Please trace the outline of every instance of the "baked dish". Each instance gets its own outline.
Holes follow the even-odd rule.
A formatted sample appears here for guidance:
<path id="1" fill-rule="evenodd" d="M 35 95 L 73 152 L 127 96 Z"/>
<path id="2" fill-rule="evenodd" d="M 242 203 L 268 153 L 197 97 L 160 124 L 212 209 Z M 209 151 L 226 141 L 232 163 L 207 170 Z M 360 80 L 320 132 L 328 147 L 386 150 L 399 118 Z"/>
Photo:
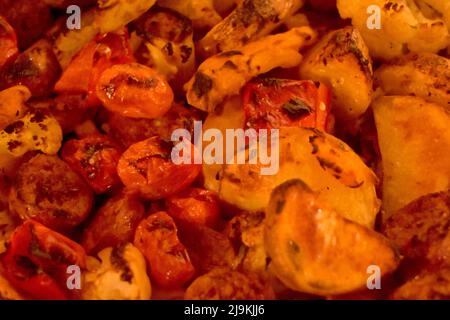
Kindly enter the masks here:
<path id="1" fill-rule="evenodd" d="M 86 300 L 213 299 L 450 299 L 450 0 L 4 0 L 0 0 L 0 299 L 82 299 Z"/>

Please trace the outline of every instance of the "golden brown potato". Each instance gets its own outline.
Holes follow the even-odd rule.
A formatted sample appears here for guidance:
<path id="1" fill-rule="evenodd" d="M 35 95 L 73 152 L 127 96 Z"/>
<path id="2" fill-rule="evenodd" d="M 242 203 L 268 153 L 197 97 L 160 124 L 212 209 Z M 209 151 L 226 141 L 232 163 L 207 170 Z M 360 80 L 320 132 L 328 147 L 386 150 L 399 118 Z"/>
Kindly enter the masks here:
<path id="1" fill-rule="evenodd" d="M 329 33 L 307 53 L 300 67 L 300 78 L 305 79 L 319 81 L 323 82 L 332 88 L 332 93 L 333 111 L 338 119 L 346 121 L 355 119 L 362 115 L 369 106 L 372 98 L 372 80 L 373 74 L 372 63 L 367 47 L 358 31 L 354 28 L 350 27 L 346 27 Z"/>
<path id="2" fill-rule="evenodd" d="M 347 218 L 370 228 L 374 226 L 375 218 L 379 209 L 379 201 L 376 195 L 375 186 L 377 180 L 374 174 L 352 150 L 345 143 L 330 135 L 314 129 L 298 128 L 280 128 L 279 133 L 279 171 L 273 175 L 261 175 L 262 164 L 225 164 L 219 176 L 220 182 L 218 192 L 220 197 L 227 202 L 247 211 L 263 211 L 269 202 L 270 194 L 276 186 L 288 180 L 297 178 L 306 182 L 314 191 L 318 192 L 320 198 Z"/>
<path id="3" fill-rule="evenodd" d="M 450 268 L 446 267 L 435 271 L 424 272 L 401 286 L 395 290 L 391 297 L 392 299 L 401 300 L 446 300 L 450 299 Z"/>
<path id="4" fill-rule="evenodd" d="M 238 94 L 241 88 L 250 80 L 260 74 L 265 73 L 277 67 L 288 68 L 296 66 L 301 62 L 302 56 L 299 52 L 300 48 L 312 43 L 315 39 L 315 33 L 310 27 L 302 27 L 292 29 L 284 33 L 269 36 L 248 44 L 238 50 L 227 51 L 211 57 L 204 61 L 199 67 L 195 75 L 185 86 L 187 93 L 187 99 L 189 104 L 199 109 L 209 112 L 214 111 L 217 105 L 221 103 L 225 98 Z"/>
<path id="5" fill-rule="evenodd" d="M 231 14 L 209 31 L 203 39 L 199 43 L 199 54 L 205 58 L 225 51 L 235 50 L 245 45 L 249 42 L 259 39 L 269 34 L 304 5 L 304 0 L 254 0 L 252 1 L 246 0 L 240 2 Z"/>
<path id="6" fill-rule="evenodd" d="M 372 105 L 373 109 L 380 151 L 383 174 L 382 186 L 383 206 L 387 218 L 410 202 L 424 195 L 449 189 L 450 185 L 450 114 L 440 105 L 429 103 L 419 97 L 410 97 L 390 96 L 377 99 Z"/>
<path id="7" fill-rule="evenodd" d="M 203 130 L 205 131 L 209 129 L 216 129 L 221 131 L 223 139 L 220 143 L 226 143 L 226 129 L 235 129 L 244 128 L 245 120 L 244 112 L 240 95 L 236 95 L 227 99 L 213 112 L 209 113 L 203 125 Z M 204 162 L 208 159 L 204 159 L 202 166 L 202 170 L 204 182 L 204 186 L 208 189 L 218 191 L 220 186 L 219 174 L 222 169 L 222 164 L 208 164 Z M 223 159 L 222 163 L 225 163 L 225 159 Z M 204 148 L 207 143 L 205 143 Z"/>
<path id="8" fill-rule="evenodd" d="M 393 60 L 382 65 L 375 73 L 375 86 L 380 88 L 385 95 L 410 95 L 420 97 L 430 102 L 434 102 L 443 106 L 450 110 L 450 60 L 444 57 L 430 53 L 412 53 L 407 55 Z"/>
<path id="9" fill-rule="evenodd" d="M 445 48 L 450 44 L 450 39 L 449 32 L 445 23 L 441 17 L 434 18 L 432 17 L 428 18 L 417 5 L 415 1 L 403 0 L 337 0 L 337 6 L 341 17 L 345 19 L 351 19 L 353 24 L 360 32 L 370 50 L 371 56 L 378 59 L 388 60 L 402 55 L 409 52 L 427 52 L 436 53 Z M 370 25 L 369 29 L 368 22 L 372 22 L 374 14 L 373 8 L 380 8 L 381 22 L 379 27 Z M 445 12 L 439 12 L 440 16 Z M 371 9 L 368 14 L 368 9 Z"/>
<path id="10" fill-rule="evenodd" d="M 445 192 L 435 193 L 423 196 L 399 210 L 389 217 L 383 224 L 382 229 L 383 233 L 399 247 L 402 254 L 409 259 L 426 260 L 430 263 L 434 264 L 447 263 L 450 265 L 450 259 L 448 252 L 450 241 L 450 190 Z"/>
<path id="11" fill-rule="evenodd" d="M 158 5 L 162 7 L 171 9 L 180 13 L 189 18 L 193 22 L 194 28 L 200 30 L 209 29 L 213 27 L 217 24 L 222 20 L 221 16 L 216 12 L 213 0 L 158 0 Z"/>
<path id="12" fill-rule="evenodd" d="M 270 268 L 279 279 L 287 286 L 294 290 L 321 295 L 331 295 L 349 292 L 364 287 L 368 280 L 368 267 L 374 265 L 379 267 L 382 275 L 386 275 L 396 269 L 399 261 L 399 257 L 390 242 L 380 234 L 372 230 L 344 218 L 341 213 L 329 208 L 326 203 L 301 180 L 290 180 L 277 187 L 272 193 L 266 214 L 264 241 L 266 251 L 271 260 Z"/>
<path id="13" fill-rule="evenodd" d="M 274 298 L 274 294 L 272 289 L 266 282 L 256 275 L 252 274 L 246 274 L 228 269 L 224 269 L 215 269 L 208 273 L 196 279 L 187 289 L 185 295 L 185 300 L 265 300 Z"/>

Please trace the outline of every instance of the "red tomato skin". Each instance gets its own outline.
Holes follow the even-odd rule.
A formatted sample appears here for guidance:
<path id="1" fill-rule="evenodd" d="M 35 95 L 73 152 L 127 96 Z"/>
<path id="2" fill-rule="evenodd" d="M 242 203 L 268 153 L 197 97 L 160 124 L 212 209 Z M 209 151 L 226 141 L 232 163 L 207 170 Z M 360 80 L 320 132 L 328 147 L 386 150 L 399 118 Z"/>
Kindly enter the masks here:
<path id="1" fill-rule="evenodd" d="M 83 248 L 78 244 L 58 233 L 33 220 L 27 220 L 14 231 L 7 251 L 1 260 L 3 267 L 5 276 L 11 284 L 28 297 L 34 299 L 45 299 L 56 300 L 76 298 L 79 293 L 78 290 L 69 290 L 67 287 L 67 278 L 71 275 L 67 273 L 67 267 L 71 265 L 77 265 L 82 270 L 86 268 L 86 255 Z"/>
<path id="2" fill-rule="evenodd" d="M 208 190 L 197 188 L 189 188 L 176 195 L 166 198 L 166 206 L 169 214 L 176 222 L 196 224 L 216 229 L 220 226 L 221 221 L 219 203 L 217 195 L 213 192 Z"/>
<path id="3" fill-rule="evenodd" d="M 136 231 L 134 242 L 135 246 L 142 252 L 149 264 L 151 278 L 160 286 L 166 288 L 177 288 L 182 286 L 194 276 L 195 270 L 190 260 L 188 252 L 178 238 L 176 225 L 171 217 L 165 212 L 158 212 L 151 215 L 140 223 Z"/>
<path id="4" fill-rule="evenodd" d="M 323 84 L 310 81 L 304 81 L 277 79 L 261 79 L 248 83 L 243 90 L 243 103 L 246 121 L 245 122 L 248 127 L 256 129 L 266 129 L 286 127 L 312 127 L 325 130 L 327 126 L 327 121 L 330 110 L 330 102 L 331 97 L 330 90 Z"/>
<path id="5" fill-rule="evenodd" d="M 94 191 L 98 194 L 107 192 L 120 184 L 116 169 L 121 153 L 117 145 L 105 136 L 97 135 L 91 135 L 79 140 L 70 140 L 65 143 L 62 149 L 61 154 L 62 159 L 76 172 L 81 175 Z"/>

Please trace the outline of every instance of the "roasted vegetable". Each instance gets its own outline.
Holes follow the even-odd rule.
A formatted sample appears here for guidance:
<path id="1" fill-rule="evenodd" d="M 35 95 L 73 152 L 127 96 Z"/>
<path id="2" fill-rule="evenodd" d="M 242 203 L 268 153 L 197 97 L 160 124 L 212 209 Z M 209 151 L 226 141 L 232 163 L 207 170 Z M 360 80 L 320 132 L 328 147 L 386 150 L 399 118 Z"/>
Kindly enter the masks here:
<path id="1" fill-rule="evenodd" d="M 99 8 L 95 8 L 88 11 L 83 12 L 81 19 L 82 27 L 78 30 L 63 30 L 54 35 L 55 39 L 53 49 L 62 68 L 65 69 L 69 64 L 73 57 L 90 41 L 98 34 L 101 34 L 115 31 L 139 17 L 155 4 L 156 0 L 106 0 L 100 2 Z"/>
<path id="2" fill-rule="evenodd" d="M 185 295 L 185 300 L 268 300 L 274 298 L 273 290 L 267 282 L 253 274 L 247 274 L 222 268 L 212 270 L 212 271 L 196 279 L 187 289 Z"/>
<path id="3" fill-rule="evenodd" d="M 379 208 L 379 203 L 375 191 L 376 178 L 374 174 L 350 148 L 341 141 L 334 137 L 316 129 L 294 128 L 282 128 L 279 132 L 278 149 L 269 152 L 279 152 L 279 171 L 273 175 L 260 175 L 260 170 L 264 165 L 260 164 L 225 164 L 219 176 L 219 196 L 224 200 L 244 210 L 253 211 L 262 211 L 267 207 L 272 189 L 285 181 L 297 178 L 306 182 L 314 191 L 318 192 L 320 198 L 348 219 L 372 228 Z"/>
<path id="4" fill-rule="evenodd" d="M 221 21 L 221 17 L 216 11 L 214 5 L 213 0 L 158 0 L 158 5 L 162 7 L 171 9 L 178 12 L 182 14 L 188 18 L 192 21 L 195 28 L 199 30 L 209 29 L 213 27 Z"/>
<path id="5" fill-rule="evenodd" d="M 439 104 L 450 110 L 450 60 L 444 57 L 435 54 L 427 53 L 413 53 L 408 55 L 400 57 L 382 65 L 375 73 L 375 86 L 381 89 L 384 94 L 389 95 L 408 95 L 417 96 L 431 102 Z"/>
<path id="6" fill-rule="evenodd" d="M 134 23 L 138 33 L 145 40 L 137 50 L 138 62 L 142 63 L 153 68 L 166 77 L 174 90 L 181 95 L 183 85 L 191 78 L 195 71 L 195 49 L 193 39 L 192 21 L 172 10 L 159 8 L 148 12 L 142 16 Z"/>
<path id="7" fill-rule="evenodd" d="M 136 196 L 122 192 L 112 198 L 108 199 L 99 209 L 89 224 L 85 227 L 81 243 L 88 254 L 95 253 L 110 246 L 115 247 L 124 243 L 133 241 L 135 231 L 138 225 L 145 216 L 145 209 L 143 205 Z"/>
<path id="8" fill-rule="evenodd" d="M 290 180 L 277 187 L 272 193 L 266 214 L 264 237 L 264 243 L 267 254 L 271 261 L 269 267 L 278 278 L 287 286 L 294 290 L 321 295 L 339 294 L 352 291 L 364 287 L 367 282 L 368 275 L 367 270 L 369 266 L 374 265 L 379 267 L 383 276 L 395 270 L 399 261 L 399 257 L 390 242 L 380 234 L 363 226 L 343 218 L 344 212 L 339 212 L 329 208 L 329 204 L 300 180 Z"/>
<path id="9" fill-rule="evenodd" d="M 332 90 L 333 111 L 339 120 L 345 121 L 354 120 L 363 114 L 369 106 L 372 99 L 372 80 L 373 72 L 371 59 L 367 48 L 359 32 L 355 29 L 351 27 L 330 32 L 319 41 L 306 55 L 300 67 L 300 77 L 303 79 L 309 79 L 322 82 L 329 86 Z"/>
<path id="10" fill-rule="evenodd" d="M 17 57 L 15 61 L 10 64 L 0 75 L 0 87 L 5 88 L 16 85 L 24 85 L 30 90 L 33 96 L 41 97 L 42 96 L 49 96 L 61 72 L 59 64 L 52 50 L 50 43 L 46 40 L 40 40 Z"/>
<path id="11" fill-rule="evenodd" d="M 200 50 L 200 54 L 207 57 L 226 51 L 238 49 L 250 42 L 261 38 L 269 34 L 304 5 L 304 0 L 243 0 L 238 3 L 238 5 L 231 14 L 227 16 L 224 20 L 213 27 L 199 43 Z"/>
<path id="12" fill-rule="evenodd" d="M 285 127 L 306 127 L 317 128 L 323 131 L 327 128 L 328 116 L 331 108 L 330 101 L 330 92 L 327 86 L 311 81 L 297 81 L 280 79 L 264 78 L 248 83 L 243 90 L 243 105 L 245 113 L 245 122 L 246 126 L 256 129 L 265 129 Z"/>
<path id="13" fill-rule="evenodd" d="M 166 143 L 156 136 L 132 145 L 123 153 L 119 161 L 117 169 L 120 178 L 124 185 L 132 191 L 136 192 L 143 197 L 150 200 L 157 200 L 177 193 L 188 187 L 197 177 L 201 170 L 201 166 L 193 163 L 193 158 L 191 164 L 176 164 L 171 161 L 171 150 L 172 144 Z"/>
<path id="14" fill-rule="evenodd" d="M 88 215 L 92 206 L 93 198 L 92 192 L 82 179 L 74 172 L 70 168 L 66 163 L 55 156 L 51 156 L 40 154 L 21 165 L 15 177 L 13 185 L 9 194 L 9 207 L 12 213 L 16 214 L 21 220 L 33 219 L 56 231 L 68 231 L 81 223 Z"/>
<path id="15" fill-rule="evenodd" d="M 5 18 L 0 15 L 0 47 L 2 48 L 2 52 L 0 54 L 0 70 L 12 60 L 18 54 L 17 39 L 16 34 L 14 30 L 11 25 L 7 22 Z"/>
<path id="16" fill-rule="evenodd" d="M 129 243 L 111 248 L 107 248 L 98 253 L 99 261 L 92 257 L 88 257 L 87 264 L 88 271 L 85 273 L 82 295 L 83 300 L 148 300 L 151 296 L 151 284 L 146 272 L 146 265 L 144 257 L 136 247 Z"/>
<path id="17" fill-rule="evenodd" d="M 183 285 L 193 277 L 195 271 L 185 247 L 179 240 L 177 234 L 177 228 L 172 218 L 166 212 L 158 212 L 151 215 L 140 223 L 136 231 L 134 242 L 135 246 L 142 252 L 148 262 L 152 279 L 159 285 L 163 287 L 175 288 Z"/>
<path id="18" fill-rule="evenodd" d="M 284 33 L 270 36 L 248 44 L 238 50 L 223 52 L 204 61 L 199 67 L 195 75 L 186 85 L 188 103 L 199 109 L 210 112 L 214 111 L 217 105 L 222 102 L 225 98 L 238 94 L 241 88 L 250 80 L 254 77 L 260 74 L 265 73 L 277 67 L 288 68 L 298 65 L 302 59 L 302 55 L 298 52 L 302 47 L 312 43 L 315 39 L 315 34 L 313 30 L 307 27 L 293 29 Z"/>
<path id="19" fill-rule="evenodd" d="M 383 172 L 382 187 L 382 200 L 386 218 L 410 202 L 426 194 L 446 190 L 450 188 L 450 123 L 450 115 L 443 106 L 427 102 L 419 97 L 410 97 L 393 96 L 378 98 L 372 105 L 373 109 L 379 144 Z"/>
<path id="20" fill-rule="evenodd" d="M 369 49 L 372 57 L 387 60 L 409 52 L 427 52 L 436 53 L 440 50 L 446 48 L 450 42 L 449 32 L 447 26 L 441 17 L 437 18 L 428 18 L 415 3 L 415 1 L 403 0 L 338 0 L 337 5 L 341 17 L 345 19 L 352 19 L 352 24 L 359 30 Z M 368 28 L 368 21 L 371 17 L 367 12 L 369 8 L 375 7 L 379 8 L 381 15 L 380 25 L 373 28 Z M 370 11 L 372 15 L 376 13 Z M 448 11 L 444 14 L 448 16 Z M 440 12 L 441 16 L 445 12 Z M 445 0 L 440 2 L 447 3 Z"/>
<path id="21" fill-rule="evenodd" d="M 26 87 L 22 86 L 14 86 L 0 92 L 0 130 L 2 130 L 8 125 L 14 122 L 20 118 L 24 114 L 26 109 L 24 104 L 31 96 L 31 92 Z"/>
<path id="22" fill-rule="evenodd" d="M 171 88 L 164 78 L 154 70 L 141 64 L 134 63 L 115 65 L 103 72 L 96 86 L 96 92 L 97 96 L 108 110 L 115 112 L 127 117 L 136 118 L 147 118 L 152 119 L 163 116 L 167 112 L 171 106 L 173 101 L 173 92 Z"/>
<path id="23" fill-rule="evenodd" d="M 14 231 L 10 244 L 6 253 L 1 260 L 4 270 L 4 274 L 8 281 L 10 282 L 25 295 L 32 299 L 61 299 L 76 298 L 79 293 L 79 290 L 69 290 L 67 283 L 68 278 L 71 274 L 67 272 L 69 266 L 73 265 L 77 266 L 83 271 L 86 267 L 86 256 L 84 250 L 80 245 L 66 237 L 32 220 L 28 220 Z"/>

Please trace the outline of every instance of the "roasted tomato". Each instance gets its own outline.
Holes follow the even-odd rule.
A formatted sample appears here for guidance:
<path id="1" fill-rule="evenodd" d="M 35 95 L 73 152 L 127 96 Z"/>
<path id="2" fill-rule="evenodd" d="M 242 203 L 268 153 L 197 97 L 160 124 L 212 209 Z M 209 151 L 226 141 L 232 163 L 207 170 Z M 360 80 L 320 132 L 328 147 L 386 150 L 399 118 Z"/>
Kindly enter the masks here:
<path id="1" fill-rule="evenodd" d="M 86 256 L 82 247 L 76 243 L 62 235 L 49 229 L 42 225 L 32 220 L 27 220 L 21 226 L 17 227 L 13 234 L 7 251 L 1 261 L 3 265 L 5 277 L 19 290 L 32 299 L 62 299 L 75 298 L 79 293 L 77 289 L 69 290 L 67 284 L 69 279 L 68 278 L 72 273 L 68 272 L 68 267 L 72 265 L 78 266 L 82 271 L 86 266 Z"/>
<path id="2" fill-rule="evenodd" d="M 134 242 L 135 246 L 143 253 L 149 265 L 152 280 L 163 287 L 175 288 L 183 285 L 193 277 L 195 271 L 185 247 L 178 239 L 176 226 L 172 218 L 165 212 L 159 212 L 151 215 L 140 223 L 136 231 Z"/>
<path id="3" fill-rule="evenodd" d="M 114 197 L 107 200 L 105 204 L 100 208 L 90 223 L 83 232 L 82 244 L 88 254 L 96 253 L 107 247 L 113 247 L 123 243 L 133 241 L 135 231 L 139 223 L 145 216 L 145 209 L 143 205 L 135 196 L 128 194 L 122 192 Z"/>
<path id="4" fill-rule="evenodd" d="M 13 58 L 18 54 L 17 40 L 15 32 L 13 28 L 9 24 L 4 17 L 0 16 L 0 48 L 2 48 L 0 55 L 0 70 L 4 66 Z"/>
<path id="5" fill-rule="evenodd" d="M 106 111 L 103 118 L 105 122 L 103 126 L 113 140 L 118 142 L 122 146 L 127 148 L 133 144 L 157 135 L 166 140 L 170 140 L 172 134 L 174 130 L 181 128 L 188 130 L 192 133 L 193 129 L 193 121 L 202 119 L 197 109 L 186 107 L 178 103 L 174 103 L 167 113 L 163 116 L 155 119 L 133 118 L 125 117 L 117 113 Z"/>
<path id="6" fill-rule="evenodd" d="M 93 195 L 89 187 L 66 163 L 55 156 L 51 156 L 40 154 L 21 165 L 18 171 L 9 194 L 9 206 L 10 210 L 23 220 L 33 219 L 53 229 L 60 231 L 66 231 L 80 224 L 87 216 L 91 210 L 93 199 Z"/>
<path id="7" fill-rule="evenodd" d="M 166 199 L 166 205 L 169 213 L 177 222 L 179 221 L 183 223 L 191 223 L 197 225 L 203 225 L 215 229 L 220 225 L 221 220 L 218 199 L 217 195 L 213 192 L 208 190 L 196 188 L 190 188 Z"/>
<path id="8" fill-rule="evenodd" d="M 119 31 L 100 35 L 88 43 L 83 48 L 73 59 L 55 86 L 55 91 L 62 93 L 88 94 L 87 103 L 90 107 L 101 103 L 96 97 L 95 88 L 103 71 L 116 64 L 130 63 L 134 61 L 132 51 L 130 47 L 127 29 L 124 28 Z"/>
<path id="9" fill-rule="evenodd" d="M 168 111 L 172 104 L 174 96 L 171 88 L 165 79 L 154 70 L 141 64 L 134 63 L 128 64 L 115 65 L 103 72 L 97 84 L 96 89 L 97 96 L 108 110 L 115 112 L 127 117 L 136 118 L 147 118 L 151 119 L 163 116 Z"/>
<path id="10" fill-rule="evenodd" d="M 330 109 L 330 90 L 323 84 L 310 81 L 304 81 L 273 79 L 261 79 L 248 83 L 243 90 L 243 104 L 245 113 L 246 125 L 251 128 L 260 129 L 269 128 L 292 127 L 298 126 L 303 127 L 312 127 L 324 130 L 327 128 L 327 120 Z"/>
<path id="11" fill-rule="evenodd" d="M 117 145 L 105 136 L 99 135 L 92 135 L 79 140 L 70 140 L 65 143 L 62 149 L 61 154 L 62 159 L 76 172 L 81 175 L 97 194 L 105 193 L 114 187 L 120 184 L 116 169 L 121 154 Z"/>
<path id="12" fill-rule="evenodd" d="M 53 90 L 54 85 L 59 77 L 61 72 L 60 66 L 53 51 L 52 47 L 49 41 L 44 39 L 39 41 L 22 53 L 10 64 L 6 67 L 0 75 L 0 88 L 7 88 L 16 85 L 24 85 L 31 91 L 32 95 L 38 97 L 49 96 Z"/>
<path id="13" fill-rule="evenodd" d="M 146 140 L 134 144 L 123 153 L 119 161 L 117 169 L 118 174 L 124 185 L 133 191 L 137 192 L 143 197 L 150 200 L 154 200 L 161 199 L 174 194 L 188 187 L 194 181 L 201 171 L 201 165 L 195 164 L 175 164 L 171 159 L 171 155 L 173 144 L 165 142 L 158 137 L 153 137 Z M 192 155 L 194 154 L 195 150 L 193 145 L 189 143 L 193 150 Z"/>

